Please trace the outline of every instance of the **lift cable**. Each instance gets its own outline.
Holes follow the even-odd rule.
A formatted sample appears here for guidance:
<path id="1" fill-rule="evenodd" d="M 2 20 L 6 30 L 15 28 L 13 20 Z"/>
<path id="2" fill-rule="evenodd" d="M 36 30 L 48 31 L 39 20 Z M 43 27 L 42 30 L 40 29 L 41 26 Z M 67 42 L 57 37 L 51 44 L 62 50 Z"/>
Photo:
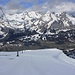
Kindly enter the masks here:
<path id="1" fill-rule="evenodd" d="M 0 9 L 5 17 L 9 25 L 10 24 L 11 25 L 9 22 L 9 21 L 6 16 L 1 6 Z"/>

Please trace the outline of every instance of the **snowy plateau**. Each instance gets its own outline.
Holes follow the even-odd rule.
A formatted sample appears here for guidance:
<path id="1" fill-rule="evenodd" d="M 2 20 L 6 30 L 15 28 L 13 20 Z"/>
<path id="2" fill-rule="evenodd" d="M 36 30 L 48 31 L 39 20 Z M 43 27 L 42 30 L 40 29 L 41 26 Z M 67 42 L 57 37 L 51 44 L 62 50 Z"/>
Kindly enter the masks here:
<path id="1" fill-rule="evenodd" d="M 61 50 L 54 48 L 52 49 L 48 49 L 32 50 L 24 50 L 22 54 L 21 50 L 19 53 L 19 57 L 16 57 L 16 52 L 0 52 L 0 75 L 75 75 L 75 59 L 70 58 L 65 55 Z"/>

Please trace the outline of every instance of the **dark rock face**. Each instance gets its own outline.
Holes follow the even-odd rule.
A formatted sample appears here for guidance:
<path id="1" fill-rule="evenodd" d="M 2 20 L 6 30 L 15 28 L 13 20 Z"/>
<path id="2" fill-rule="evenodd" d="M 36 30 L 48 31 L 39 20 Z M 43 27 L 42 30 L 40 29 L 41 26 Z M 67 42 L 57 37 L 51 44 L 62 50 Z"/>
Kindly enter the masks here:
<path id="1" fill-rule="evenodd" d="M 71 50 L 65 51 L 63 51 L 65 54 L 71 58 L 75 59 L 75 49 Z"/>
<path id="2" fill-rule="evenodd" d="M 59 29 L 63 29 L 64 27 L 64 25 L 62 21 L 60 20 L 57 21 L 59 22 L 55 21 L 53 22 L 51 26 L 51 29 L 56 29 L 54 30 Z"/>
<path id="3" fill-rule="evenodd" d="M 5 41 L 11 41 L 16 39 L 20 40 L 18 39 L 21 38 L 24 36 L 30 37 L 31 40 L 32 36 L 36 35 L 37 33 L 40 37 L 40 39 L 44 38 L 45 36 L 45 39 L 49 41 L 53 41 L 57 43 L 63 43 L 67 41 L 75 41 L 75 30 L 74 29 L 65 31 L 61 31 L 57 33 L 59 34 L 56 34 L 56 30 L 55 29 L 49 32 L 53 32 L 55 34 L 50 35 L 52 34 L 47 35 L 46 33 L 45 35 L 45 31 L 43 35 L 42 33 L 41 35 L 34 30 L 33 31 L 27 30 L 23 31 L 25 32 L 20 32 L 16 33 L 15 30 L 9 29 L 9 32 L 5 38 L 3 38 L 4 40 L 3 41 L 7 40 Z M 1 39 L 3 36 L 4 35 L 0 35 Z M 38 39 L 39 41 L 39 38 Z M 34 38 L 34 40 L 35 40 L 35 39 Z M 23 41 L 23 40 L 22 39 L 22 41 Z"/>

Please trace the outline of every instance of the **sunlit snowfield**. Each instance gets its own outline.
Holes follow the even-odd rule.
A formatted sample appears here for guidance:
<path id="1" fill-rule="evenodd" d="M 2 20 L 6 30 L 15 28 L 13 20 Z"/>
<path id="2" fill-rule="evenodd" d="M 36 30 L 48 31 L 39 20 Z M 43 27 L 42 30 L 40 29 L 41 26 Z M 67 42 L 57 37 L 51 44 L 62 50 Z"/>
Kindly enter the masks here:
<path id="1" fill-rule="evenodd" d="M 19 57 L 16 56 L 16 52 L 0 52 L 0 75 L 75 75 L 75 59 L 70 58 L 65 55 L 61 50 L 55 49 L 44 49 L 40 50 L 32 50 L 24 51 L 22 55 L 22 52 L 19 52 Z"/>

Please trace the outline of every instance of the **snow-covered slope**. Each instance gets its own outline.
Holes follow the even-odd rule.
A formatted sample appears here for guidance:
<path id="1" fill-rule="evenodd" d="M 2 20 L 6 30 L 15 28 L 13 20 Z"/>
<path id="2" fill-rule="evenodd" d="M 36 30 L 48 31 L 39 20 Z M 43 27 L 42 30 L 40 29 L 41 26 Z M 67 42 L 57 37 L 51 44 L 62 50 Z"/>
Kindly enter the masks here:
<path id="1" fill-rule="evenodd" d="M 18 57 L 16 57 L 16 52 L 0 52 L 0 75 L 75 75 L 75 60 L 68 57 L 64 54 L 63 53 L 63 52 L 57 49 L 47 49 L 43 50 L 36 50 L 30 51 L 32 50 L 26 51 L 25 50 L 23 54 L 20 52 L 19 51 L 20 56 Z"/>

